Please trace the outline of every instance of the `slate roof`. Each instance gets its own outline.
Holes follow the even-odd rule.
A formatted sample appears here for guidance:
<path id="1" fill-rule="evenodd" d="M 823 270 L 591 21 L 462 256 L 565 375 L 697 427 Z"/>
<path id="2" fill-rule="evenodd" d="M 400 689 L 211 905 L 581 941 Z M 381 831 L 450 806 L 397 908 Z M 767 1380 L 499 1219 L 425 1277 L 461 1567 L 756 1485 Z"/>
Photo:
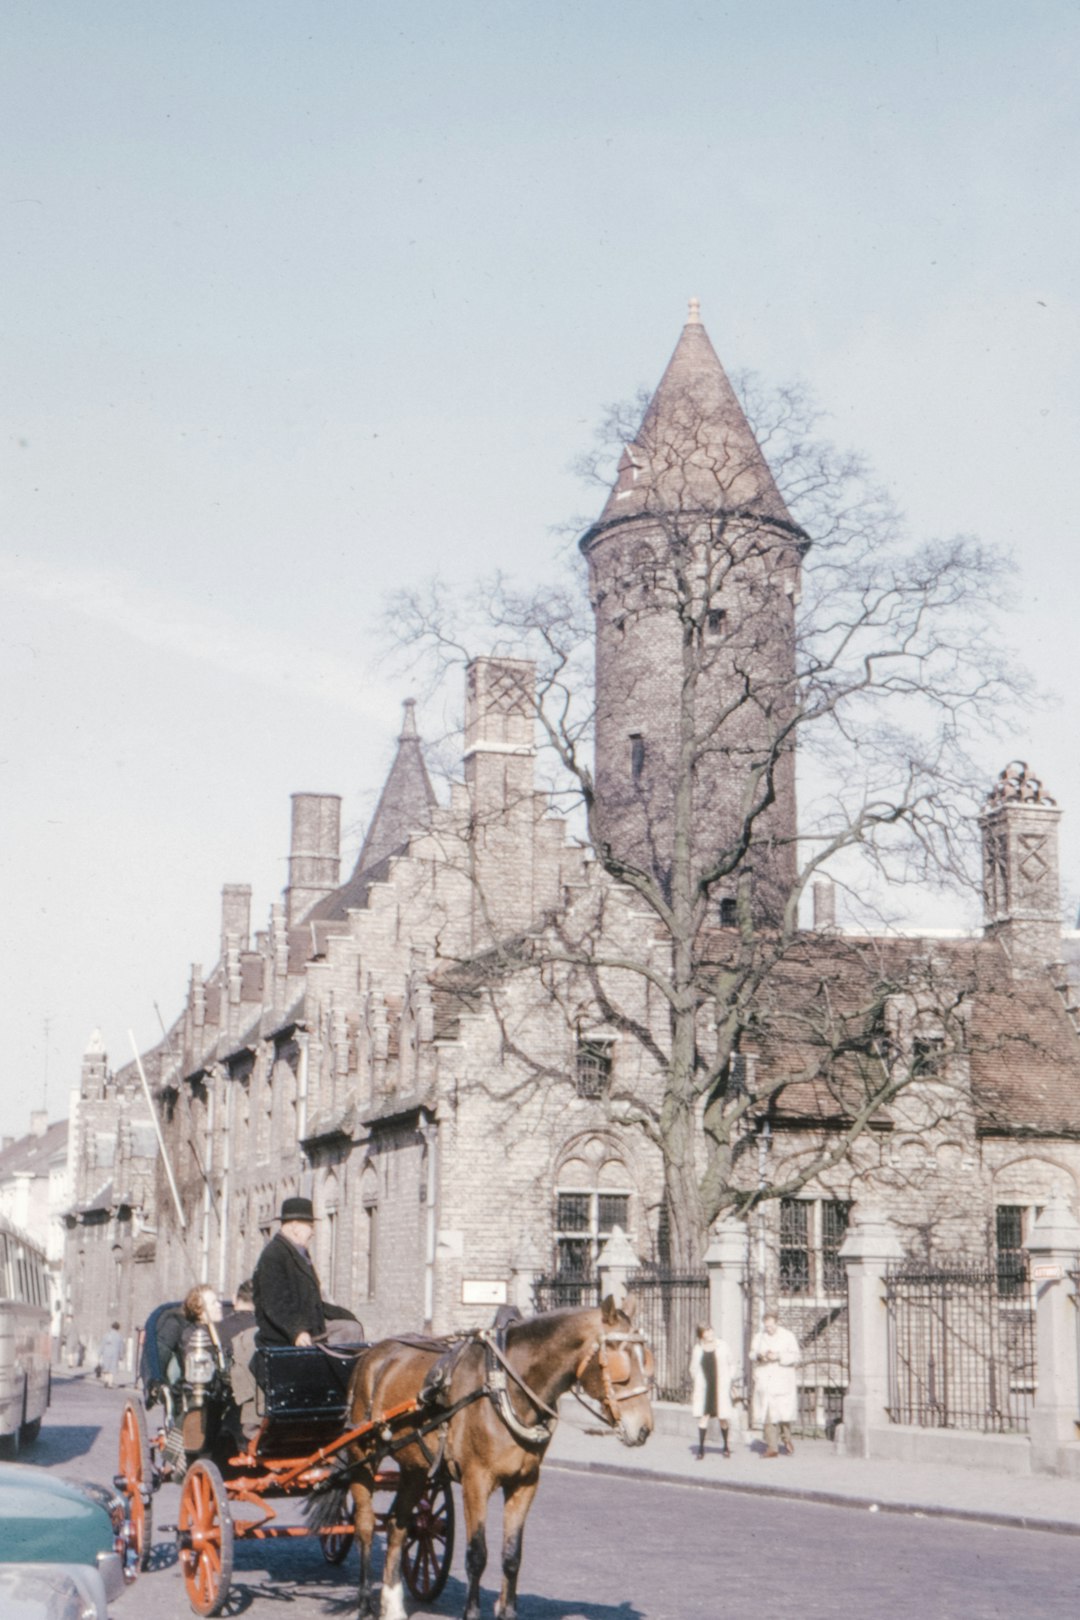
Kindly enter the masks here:
<path id="1" fill-rule="evenodd" d="M 878 1054 L 873 1016 L 889 997 L 924 996 L 930 1014 L 946 1009 L 945 1035 L 961 1043 L 968 1063 L 976 1129 L 980 1135 L 1080 1138 L 1080 1037 L 1049 972 L 1014 974 L 1003 946 L 993 939 L 886 938 L 803 933 L 770 972 L 755 1002 L 760 1014 L 757 1027 L 743 1042 L 743 1052 L 755 1059 L 753 1088 L 760 1096 L 774 1080 L 784 1088 L 757 1112 L 779 1127 L 839 1127 L 868 1103 L 885 1076 Z M 482 1011 L 483 992 L 515 969 L 515 952 L 509 949 L 442 970 L 433 981 L 436 1038 L 458 1038 L 462 1016 Z M 705 943 L 705 954 L 718 965 L 734 953 L 732 934 L 719 931 Z M 892 1128 L 887 1106 L 870 1115 L 871 1128 Z"/>
<path id="2" fill-rule="evenodd" d="M 50 1160 L 65 1151 L 68 1138 L 68 1121 L 65 1119 L 51 1123 L 40 1137 L 33 1133 L 18 1139 L 0 1153 L 0 1181 L 21 1173 L 48 1175 Z"/>
<path id="3" fill-rule="evenodd" d="M 691 313 L 661 380 L 647 408 L 638 433 L 621 458 L 617 477 L 601 516 L 581 540 L 583 550 L 605 529 L 656 509 L 723 511 L 746 510 L 785 526 L 794 527 L 766 461 L 729 380 L 692 302 Z"/>
<path id="4" fill-rule="evenodd" d="M 392 858 L 406 851 L 410 837 L 425 825 L 436 799 L 425 764 L 415 721 L 415 702 L 407 699 L 397 752 L 351 876 L 347 882 L 317 904 L 308 915 L 303 926 L 344 920 L 349 910 L 364 908 L 371 885 L 386 878 Z"/>

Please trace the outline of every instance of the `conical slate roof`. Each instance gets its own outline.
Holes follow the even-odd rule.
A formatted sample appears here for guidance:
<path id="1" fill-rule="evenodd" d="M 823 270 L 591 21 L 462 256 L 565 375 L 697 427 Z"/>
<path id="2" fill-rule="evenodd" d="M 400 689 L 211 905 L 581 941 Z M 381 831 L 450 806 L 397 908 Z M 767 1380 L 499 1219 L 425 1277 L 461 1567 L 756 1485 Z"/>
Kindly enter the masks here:
<path id="1" fill-rule="evenodd" d="M 405 702 L 402 729 L 398 741 L 398 749 L 350 879 L 313 909 L 310 920 L 330 921 L 344 918 L 347 911 L 364 906 L 370 884 L 385 877 L 390 858 L 403 852 L 411 835 L 424 826 L 436 798 L 425 765 L 415 719 L 415 701 L 410 699 Z"/>
<path id="2" fill-rule="evenodd" d="M 646 410 L 638 433 L 622 455 L 615 484 L 599 519 L 581 540 L 584 548 L 604 529 L 650 513 L 743 511 L 791 527 L 791 520 L 770 470 L 701 320 L 697 299 L 691 299 L 689 316 L 666 370 Z"/>

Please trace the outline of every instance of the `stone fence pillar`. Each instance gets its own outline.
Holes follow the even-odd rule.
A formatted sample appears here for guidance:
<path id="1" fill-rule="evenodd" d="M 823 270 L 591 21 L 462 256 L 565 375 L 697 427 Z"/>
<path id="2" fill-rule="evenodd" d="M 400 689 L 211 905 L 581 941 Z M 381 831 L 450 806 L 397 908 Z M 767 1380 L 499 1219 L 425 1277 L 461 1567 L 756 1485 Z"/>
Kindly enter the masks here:
<path id="1" fill-rule="evenodd" d="M 741 1372 L 746 1332 L 746 1278 L 749 1250 L 749 1232 L 745 1221 L 733 1216 L 725 1216 L 714 1225 L 705 1257 L 709 1283 L 709 1320 L 717 1337 L 723 1339 L 731 1352 L 736 1368 Z"/>
<path id="2" fill-rule="evenodd" d="M 847 1270 L 850 1368 L 843 1417 L 843 1449 L 850 1455 L 869 1457 L 871 1431 L 888 1424 L 888 1328 L 884 1289 L 885 1267 L 903 1258 L 903 1248 L 898 1236 L 881 1211 L 871 1205 L 857 1204 L 853 1210 L 848 1230 L 838 1252 Z"/>
<path id="3" fill-rule="evenodd" d="M 626 1296 L 628 1274 L 640 1267 L 640 1261 L 628 1237 L 621 1227 L 616 1225 L 600 1250 L 597 1262 L 601 1301 L 609 1294 L 614 1296 L 616 1304 L 621 1306 Z"/>
<path id="4" fill-rule="evenodd" d="M 1032 1467 L 1039 1472 L 1065 1472 L 1065 1448 L 1078 1439 L 1080 1416 L 1080 1377 L 1078 1361 L 1076 1289 L 1068 1273 L 1076 1269 L 1080 1245 L 1080 1223 L 1057 1191 L 1035 1221 L 1026 1243 L 1036 1304 L 1036 1347 L 1037 1387 L 1030 1429 Z"/>

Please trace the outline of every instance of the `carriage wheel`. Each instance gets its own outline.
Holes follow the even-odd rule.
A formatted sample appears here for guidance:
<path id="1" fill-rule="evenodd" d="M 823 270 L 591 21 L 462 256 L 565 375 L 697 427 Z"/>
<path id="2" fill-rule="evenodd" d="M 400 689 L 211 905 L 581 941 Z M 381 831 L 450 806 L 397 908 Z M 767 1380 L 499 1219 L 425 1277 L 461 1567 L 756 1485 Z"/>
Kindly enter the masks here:
<path id="1" fill-rule="evenodd" d="M 402 1571 L 410 1593 L 419 1601 L 433 1602 L 440 1596 L 448 1578 L 453 1549 L 454 1533 L 454 1503 L 449 1482 L 444 1476 L 432 1482 L 413 1511 L 402 1550 Z"/>
<path id="2" fill-rule="evenodd" d="M 146 1414 L 142 1398 L 136 1394 L 126 1402 L 121 1422 L 119 1442 L 119 1472 L 116 1483 L 125 1503 L 126 1572 L 130 1578 L 148 1568 L 153 1540 L 152 1471 Z"/>
<path id="3" fill-rule="evenodd" d="M 193 1463 L 185 1476 L 181 1497 L 178 1527 L 179 1559 L 191 1608 L 201 1616 L 214 1616 L 220 1612 L 228 1593 L 232 1571 L 233 1549 L 233 1528 L 227 1493 L 220 1471 L 211 1461 L 200 1459 Z"/>
<path id="4" fill-rule="evenodd" d="M 322 1554 L 327 1564 L 334 1566 L 343 1562 L 346 1558 L 353 1545 L 355 1537 L 351 1530 L 341 1532 L 331 1532 L 320 1537 Z"/>

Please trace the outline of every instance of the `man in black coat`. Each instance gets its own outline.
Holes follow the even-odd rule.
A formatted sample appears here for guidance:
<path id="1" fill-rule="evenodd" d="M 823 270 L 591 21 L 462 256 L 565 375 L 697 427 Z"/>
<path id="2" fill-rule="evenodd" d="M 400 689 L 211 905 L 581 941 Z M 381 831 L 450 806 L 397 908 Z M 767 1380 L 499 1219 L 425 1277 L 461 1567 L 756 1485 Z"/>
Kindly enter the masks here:
<path id="1" fill-rule="evenodd" d="M 278 1345 L 309 1347 L 316 1341 L 359 1342 L 363 1331 L 351 1311 L 323 1301 L 319 1280 L 307 1248 L 314 1231 L 314 1212 L 310 1199 L 292 1196 L 282 1202 L 280 1230 L 265 1247 L 257 1263 L 253 1277 L 255 1309 L 259 1346 Z"/>

